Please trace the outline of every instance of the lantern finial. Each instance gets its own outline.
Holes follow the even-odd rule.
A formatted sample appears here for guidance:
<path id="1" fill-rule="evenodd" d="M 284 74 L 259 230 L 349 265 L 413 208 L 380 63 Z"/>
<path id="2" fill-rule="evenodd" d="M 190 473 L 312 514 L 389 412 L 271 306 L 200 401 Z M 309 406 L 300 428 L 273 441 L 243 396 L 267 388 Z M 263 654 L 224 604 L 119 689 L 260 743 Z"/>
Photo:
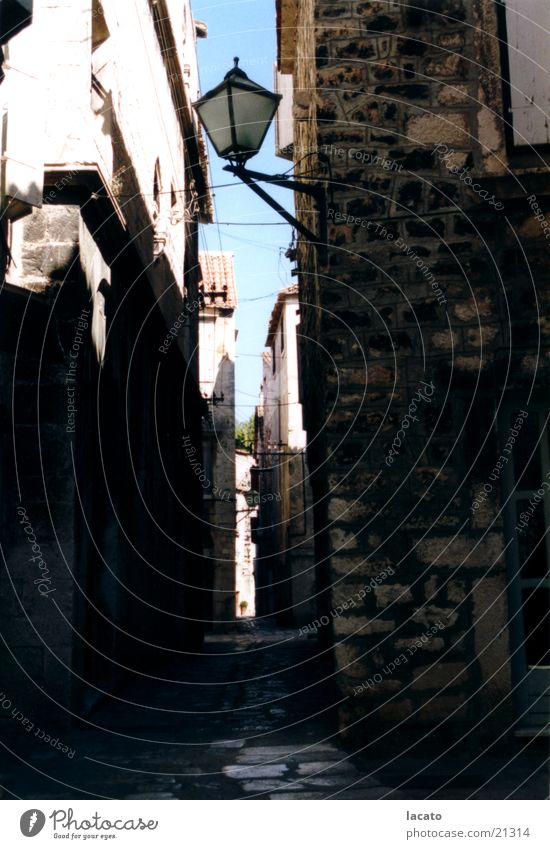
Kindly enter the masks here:
<path id="1" fill-rule="evenodd" d="M 240 60 L 238 56 L 233 58 L 234 63 L 234 67 L 225 75 L 225 79 L 233 77 L 237 77 L 243 79 L 248 79 L 247 74 L 243 70 L 239 68 L 239 62 Z"/>

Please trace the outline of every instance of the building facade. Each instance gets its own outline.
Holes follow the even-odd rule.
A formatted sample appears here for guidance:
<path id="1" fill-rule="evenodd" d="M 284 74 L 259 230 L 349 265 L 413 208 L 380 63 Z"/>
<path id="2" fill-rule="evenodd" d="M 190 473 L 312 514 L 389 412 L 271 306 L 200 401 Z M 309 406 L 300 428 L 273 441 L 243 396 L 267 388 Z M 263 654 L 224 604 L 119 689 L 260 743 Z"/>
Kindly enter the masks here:
<path id="1" fill-rule="evenodd" d="M 549 64 L 540 38 L 550 22 L 545 4 L 483 0 L 439 0 L 433 3 L 278 0 L 279 73 L 293 75 L 293 153 L 296 174 L 327 184 L 328 258 L 301 238 L 296 256 L 300 287 L 302 392 L 314 502 L 320 633 L 332 642 L 336 677 L 344 700 L 339 714 L 343 734 L 387 746 L 430 734 L 430 739 L 492 740 L 505 731 L 527 736 L 547 731 L 550 642 L 547 431 L 549 406 L 550 330 L 545 314 L 549 298 L 548 83 L 534 68 Z M 298 214 L 310 229 L 320 233 L 318 211 L 307 196 L 297 195 Z"/>
<path id="2" fill-rule="evenodd" d="M 4 46 L 2 193 L 4 244 L 0 385 L 4 560 L 0 580 L 3 688 L 21 712 L 66 723 L 88 711 L 134 673 L 173 660 L 175 650 L 197 649 L 201 642 L 200 612 L 208 607 L 202 569 L 202 490 L 188 466 L 182 442 L 186 436 L 201 445 L 201 415 L 207 411 L 199 390 L 197 357 L 199 300 L 198 221 L 210 217 L 206 159 L 190 105 L 197 92 L 195 25 L 188 2 L 140 0 L 129 9 L 111 0 L 62 4 L 34 0 L 32 22 Z"/>
<path id="3" fill-rule="evenodd" d="M 254 476 L 257 483 L 258 500 L 256 569 L 258 588 L 258 612 L 263 615 L 275 614 L 282 623 L 289 625 L 301 625 L 311 622 L 316 613 L 312 499 L 306 455 L 306 436 L 303 426 L 298 377 L 298 334 L 300 319 L 298 285 L 293 285 L 280 291 L 271 316 L 263 361 L 263 375 L 259 405 L 256 412 L 255 467 Z"/>
<path id="4" fill-rule="evenodd" d="M 203 444 L 204 474 L 199 477 L 204 490 L 206 532 L 205 563 L 212 592 L 211 620 L 214 627 L 235 619 L 236 578 L 235 569 L 236 512 L 235 451 L 235 356 L 236 338 L 235 311 L 237 307 L 237 294 L 233 256 L 231 252 L 202 252 L 200 256 L 202 279 L 200 289 L 202 302 L 199 316 L 200 388 L 209 409 L 203 424 Z"/>
<path id="5" fill-rule="evenodd" d="M 255 595 L 255 561 L 256 547 L 252 541 L 251 519 L 257 510 L 254 500 L 250 504 L 251 482 L 251 470 L 254 464 L 254 458 L 250 452 L 237 448 L 235 455 L 236 487 L 236 541 L 235 552 L 236 574 L 236 616 L 255 616 L 256 612 Z"/>

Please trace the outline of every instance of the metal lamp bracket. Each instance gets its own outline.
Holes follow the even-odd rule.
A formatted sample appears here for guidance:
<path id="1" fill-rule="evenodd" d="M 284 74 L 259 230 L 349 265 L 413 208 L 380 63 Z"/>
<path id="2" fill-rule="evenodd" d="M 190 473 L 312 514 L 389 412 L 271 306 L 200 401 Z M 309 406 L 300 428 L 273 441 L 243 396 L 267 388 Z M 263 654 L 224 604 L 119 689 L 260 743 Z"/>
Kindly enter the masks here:
<path id="1" fill-rule="evenodd" d="M 236 176 L 261 198 L 285 220 L 309 241 L 317 246 L 323 262 L 326 255 L 327 241 L 326 194 L 324 185 L 304 183 L 282 175 L 268 175 L 261 172 L 249 170 L 241 163 L 225 165 L 224 170 Z M 309 195 L 315 199 L 319 215 L 319 235 L 315 234 L 299 221 L 264 190 L 257 182 L 264 182 L 280 186 L 301 193 Z"/>

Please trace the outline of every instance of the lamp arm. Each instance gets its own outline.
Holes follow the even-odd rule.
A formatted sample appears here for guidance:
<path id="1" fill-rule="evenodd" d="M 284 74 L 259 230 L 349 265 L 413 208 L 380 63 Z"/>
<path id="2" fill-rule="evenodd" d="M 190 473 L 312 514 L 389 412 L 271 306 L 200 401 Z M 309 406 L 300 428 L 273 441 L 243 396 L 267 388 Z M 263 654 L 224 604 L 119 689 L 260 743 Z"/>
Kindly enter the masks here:
<path id="1" fill-rule="evenodd" d="M 232 173 L 242 179 L 244 174 L 256 181 L 271 183 L 286 188 L 315 197 L 318 200 L 324 199 L 325 195 L 324 187 L 318 183 L 306 183 L 289 178 L 284 175 L 270 175 L 260 172 L 248 169 L 242 164 L 224 166 L 224 170 Z"/>
<path id="2" fill-rule="evenodd" d="M 292 226 L 307 239 L 318 246 L 323 252 L 326 248 L 326 226 L 325 203 L 325 192 L 323 186 L 303 183 L 280 176 L 273 176 L 254 171 L 250 171 L 241 164 L 224 166 L 224 170 L 234 174 Z M 271 183 L 313 196 L 317 202 L 320 220 L 320 237 L 315 234 L 293 216 L 263 189 L 258 185 L 257 180 Z"/>

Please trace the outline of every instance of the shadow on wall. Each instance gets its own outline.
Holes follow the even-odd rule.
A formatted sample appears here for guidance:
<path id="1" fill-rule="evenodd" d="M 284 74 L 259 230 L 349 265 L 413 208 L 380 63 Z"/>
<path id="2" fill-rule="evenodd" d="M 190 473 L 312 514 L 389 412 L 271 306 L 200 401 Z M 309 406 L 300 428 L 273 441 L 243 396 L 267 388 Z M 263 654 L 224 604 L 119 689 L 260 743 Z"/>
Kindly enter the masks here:
<path id="1" fill-rule="evenodd" d="M 112 285 L 104 289 L 107 345 L 102 367 L 91 337 L 89 295 L 77 245 L 66 246 L 67 262 L 48 269 L 48 289 L 39 293 L 6 284 L 0 294 L 0 402 L 2 501 L 1 525 L 5 557 L 0 577 L 0 617 L 5 645 L 2 650 L 3 685 L 18 708 L 33 717 L 38 712 L 53 724 L 67 724 L 70 716 L 54 703 L 84 714 L 136 672 L 159 667 L 174 659 L 174 652 L 200 649 L 202 634 L 200 610 L 206 606 L 200 559 L 202 492 L 185 463 L 180 440 L 185 426 L 200 444 L 198 391 L 176 346 L 166 357 L 157 352 L 167 330 L 137 257 L 127 250 L 112 267 Z M 68 207 L 77 222 L 79 207 Z"/>

